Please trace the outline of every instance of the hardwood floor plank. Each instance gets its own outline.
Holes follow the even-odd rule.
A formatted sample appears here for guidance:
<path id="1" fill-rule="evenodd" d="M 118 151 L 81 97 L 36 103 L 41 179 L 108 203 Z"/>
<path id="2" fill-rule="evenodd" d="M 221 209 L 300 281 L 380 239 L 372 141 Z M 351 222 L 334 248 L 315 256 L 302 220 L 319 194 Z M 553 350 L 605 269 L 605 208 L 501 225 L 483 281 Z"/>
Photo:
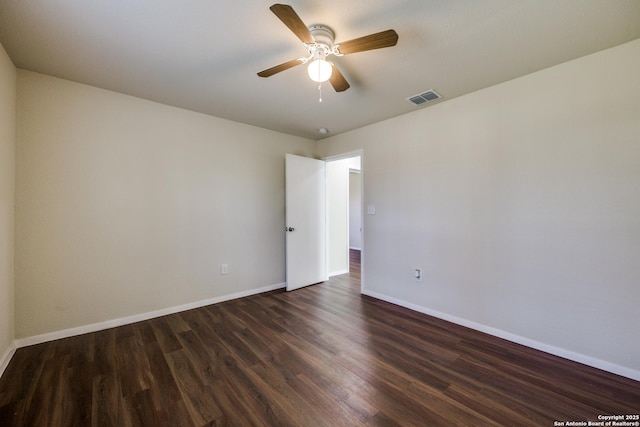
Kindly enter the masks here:
<path id="1" fill-rule="evenodd" d="M 73 396 L 70 392 L 70 385 L 68 372 L 69 368 L 70 359 L 69 355 L 58 354 L 54 360 L 59 360 L 56 366 L 51 383 L 51 388 L 53 391 L 50 396 L 49 414 L 52 425 L 65 426 L 78 425 L 77 421 L 81 415 L 75 413 L 76 408 Z M 44 417 L 44 410 L 42 414 Z"/>
<path id="2" fill-rule="evenodd" d="M 24 419 L 24 425 L 45 425 L 51 417 L 54 403 L 54 387 L 58 371 L 62 367 L 59 359 L 48 359 L 42 361 L 42 368 L 41 375 L 37 380 L 32 383 L 32 392 L 28 398 L 23 401 L 26 405 L 22 409 L 26 411 L 25 415 L 19 414 L 18 417 Z"/>
<path id="3" fill-rule="evenodd" d="M 376 412 L 370 405 L 366 405 L 361 402 L 356 403 L 347 396 L 343 398 L 337 396 L 331 388 L 323 387 L 318 386 L 317 382 L 310 378 L 304 374 L 300 374 L 289 381 L 291 388 L 304 399 L 315 404 L 319 409 L 321 414 L 328 414 L 330 418 L 327 418 L 331 426 L 338 426 L 353 427 L 366 425 L 373 418 L 373 414 Z"/>
<path id="4" fill-rule="evenodd" d="M 201 426 L 209 423 L 223 415 L 214 398 L 209 386 L 203 382 L 200 370 L 194 366 L 192 357 L 187 350 L 179 350 L 166 354 L 174 378 L 176 378 L 182 399 L 194 425 Z"/>
<path id="5" fill-rule="evenodd" d="M 414 382 L 412 375 L 393 365 L 388 364 L 377 358 L 365 359 L 342 356 L 336 361 L 367 382 L 375 384 L 385 397 L 396 402 L 396 406 L 401 407 L 407 417 L 411 413 L 411 419 L 424 419 L 427 425 L 443 425 L 446 419 L 452 425 L 495 425 L 491 421 L 472 410 L 466 409 L 444 395 L 441 390 L 419 382 Z M 390 415 L 388 408 L 385 412 Z"/>
<path id="6" fill-rule="evenodd" d="M 240 401 L 235 396 L 233 392 L 226 387 L 224 380 L 220 380 L 212 384 L 211 389 L 212 395 L 223 414 L 221 418 L 217 419 L 214 425 L 227 426 L 245 426 L 258 425 L 250 420 L 247 416 L 247 410 Z"/>
<path id="7" fill-rule="evenodd" d="M 173 406 L 177 402 L 181 401 L 182 397 L 175 377 L 160 346 L 157 342 L 145 344 L 144 349 L 149 364 L 149 368 L 151 373 L 149 391 L 154 407 L 157 411 Z"/>
<path id="8" fill-rule="evenodd" d="M 73 402 L 74 408 L 72 412 L 74 414 L 71 419 L 71 424 L 67 425 L 87 426 L 91 424 L 92 414 L 92 400 L 94 369 L 93 363 L 87 363 L 77 366 L 70 366 L 66 380 L 68 392 L 67 397 Z"/>
<path id="9" fill-rule="evenodd" d="M 328 282 L 289 292 L 277 290 L 125 326 L 18 349 L 0 379 L 0 426 L 109 426 L 126 427 L 149 426 L 438 426 L 465 425 L 552 426 L 554 421 L 595 421 L 598 415 L 637 414 L 640 410 L 640 383 L 371 298 L 360 294 L 359 252 L 350 251 L 350 274 L 332 277 Z"/>
<path id="10" fill-rule="evenodd" d="M 19 400 L 27 400 L 27 405 L 34 392 L 34 388 L 39 380 L 46 361 L 51 359 L 54 347 L 53 345 L 40 344 L 18 350 L 25 357 L 13 357 L 10 363 L 2 377 L 2 381 L 7 385 L 0 387 L 0 407 Z"/>
<path id="11" fill-rule="evenodd" d="M 132 395 L 127 396 L 124 400 L 124 407 L 125 411 L 124 416 L 128 419 L 127 421 L 132 426 L 159 426 L 163 425 L 163 421 L 158 413 L 154 408 L 152 398 L 148 389 L 144 389 Z"/>
<path id="12" fill-rule="evenodd" d="M 233 330 L 228 327 L 222 322 L 215 327 L 215 331 L 212 334 L 225 350 L 225 353 L 234 356 L 234 362 L 237 361 L 245 367 L 252 366 L 260 360 L 259 356 L 254 353 L 234 332 Z"/>
<path id="13" fill-rule="evenodd" d="M 201 385 L 207 386 L 221 378 L 220 370 L 221 366 L 220 360 L 212 359 L 205 346 L 192 330 L 188 330 L 177 335 L 182 344 L 184 351 L 189 354 L 192 363 L 195 370 L 198 375 L 198 380 Z"/>
<path id="14" fill-rule="evenodd" d="M 264 363 L 259 363 L 251 367 L 247 374 L 250 379 L 264 394 L 269 396 L 279 410 L 286 414 L 286 417 L 292 425 L 300 426 L 305 425 L 332 426 L 331 420 L 323 413 L 317 410 L 318 406 L 317 401 L 313 403 L 302 398 L 295 389 L 291 387 L 291 380 L 287 381 L 284 375 L 279 371 L 278 367 L 270 366 L 267 368 Z M 314 397 L 319 401 L 319 396 Z"/>
<path id="15" fill-rule="evenodd" d="M 140 341 L 135 334 L 121 339 L 116 346 L 116 356 L 118 376 L 123 397 L 133 396 L 141 391 L 147 390 L 150 386 L 151 378 L 149 363 Z"/>
<path id="16" fill-rule="evenodd" d="M 259 426 L 273 426 L 277 425 L 288 426 L 296 426 L 293 422 L 282 409 L 275 400 L 272 399 L 261 390 L 248 375 L 247 370 L 240 367 L 238 362 L 231 356 L 226 356 L 224 359 L 225 368 L 223 378 L 223 385 L 225 389 L 233 398 L 237 402 L 237 406 L 243 408 L 244 413 L 250 425 Z"/>
<path id="17" fill-rule="evenodd" d="M 506 395 L 507 394 L 526 405 L 529 402 L 535 402 L 536 407 L 543 408 L 546 415 L 557 419 L 576 420 L 590 418 L 594 420 L 600 412 L 585 405 L 581 402 L 562 398 L 556 391 L 554 384 L 549 384 L 545 389 L 510 375 L 500 370 L 466 358 L 461 358 L 456 363 L 456 369 L 473 377 L 486 387 Z"/>
<path id="18" fill-rule="evenodd" d="M 120 421 L 122 408 L 121 407 L 122 403 L 119 383 L 116 376 L 112 375 L 106 375 L 98 374 L 93 379 L 92 390 L 91 394 L 92 400 L 92 404 L 91 425 L 95 427 L 122 425 Z"/>
<path id="19" fill-rule="evenodd" d="M 25 419 L 27 412 L 28 407 L 23 400 L 16 400 L 2 406 L 0 406 L 0 425 L 4 426 L 7 425 L 27 425 Z"/>
<path id="20" fill-rule="evenodd" d="M 171 327 L 166 316 L 149 320 L 148 322 L 151 326 L 156 337 L 160 345 L 165 353 L 180 350 L 182 347 L 174 331 Z M 171 323 L 172 323 L 181 317 L 179 316 L 171 316 Z"/>
<path id="21" fill-rule="evenodd" d="M 157 342 L 157 337 L 151 324 L 147 322 L 141 322 L 135 324 L 135 328 L 137 335 L 139 335 L 143 344 L 148 344 Z"/>
<path id="22" fill-rule="evenodd" d="M 482 389 L 472 389 L 454 384 L 450 385 L 443 393 L 450 398 L 491 420 L 499 425 L 504 424 L 507 419 L 513 426 L 544 425 L 548 422 L 547 418 L 514 400 L 508 398 L 508 396 L 500 395 L 487 396 Z M 501 404 L 499 407 L 495 404 L 498 400 Z"/>
<path id="23" fill-rule="evenodd" d="M 214 338 L 216 335 L 214 328 L 215 323 L 209 315 L 208 310 L 202 309 L 200 310 L 192 310 L 182 313 L 181 316 L 190 327 L 194 334 L 199 338 L 207 353 L 214 366 L 221 365 L 223 356 L 228 355 L 227 349 L 223 347 L 221 342 Z"/>
<path id="24" fill-rule="evenodd" d="M 567 372 L 567 367 L 571 362 L 566 361 L 562 366 L 557 368 L 551 363 L 540 363 L 539 359 L 544 360 L 548 359 L 542 355 L 540 357 L 530 356 L 530 363 L 525 366 L 517 361 L 522 361 L 522 353 L 515 358 L 506 351 L 502 352 L 488 353 L 476 351 L 463 356 L 470 358 L 486 367 L 498 369 L 502 375 L 517 379 L 540 389 L 549 389 L 548 378 L 553 376 L 562 387 L 552 388 L 553 392 L 557 393 L 568 399 L 581 402 L 590 408 L 605 410 L 599 406 L 602 401 L 606 402 L 606 409 L 619 412 L 625 410 L 626 405 L 619 405 L 614 399 L 610 388 L 605 384 L 599 384 L 595 375 L 588 381 Z"/>

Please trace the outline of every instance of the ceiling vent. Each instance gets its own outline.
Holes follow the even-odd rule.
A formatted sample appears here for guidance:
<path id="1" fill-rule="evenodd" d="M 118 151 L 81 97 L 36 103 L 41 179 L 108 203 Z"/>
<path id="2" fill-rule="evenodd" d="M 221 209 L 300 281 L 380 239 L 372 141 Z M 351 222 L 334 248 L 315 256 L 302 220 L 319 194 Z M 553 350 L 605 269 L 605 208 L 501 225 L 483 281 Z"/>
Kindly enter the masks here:
<path id="1" fill-rule="evenodd" d="M 407 100 L 415 105 L 420 105 L 442 98 L 436 91 L 432 90 L 426 91 L 426 92 L 409 97 Z"/>

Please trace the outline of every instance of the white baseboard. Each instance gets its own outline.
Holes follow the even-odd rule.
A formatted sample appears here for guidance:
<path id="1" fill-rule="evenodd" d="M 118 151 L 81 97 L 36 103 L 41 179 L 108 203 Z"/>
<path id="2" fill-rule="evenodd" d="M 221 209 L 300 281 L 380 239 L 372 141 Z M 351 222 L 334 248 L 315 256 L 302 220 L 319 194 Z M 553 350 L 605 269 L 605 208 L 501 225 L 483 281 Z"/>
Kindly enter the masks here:
<path id="1" fill-rule="evenodd" d="M 504 339 L 554 355 L 619 375 L 638 381 L 640 381 L 640 371 L 571 351 L 543 343 L 498 329 L 444 313 L 375 292 L 363 289 L 362 294 L 441 319 Z"/>
<path id="2" fill-rule="evenodd" d="M 0 357 L 0 376 L 1 378 L 3 374 L 8 365 L 16 350 L 17 349 L 16 342 L 14 341 L 4 354 Z"/>
<path id="3" fill-rule="evenodd" d="M 284 283 L 259 288 L 204 300 L 154 311 L 96 323 L 49 333 L 20 339 L 16 340 L 14 347 L 20 348 L 55 340 L 98 331 L 134 323 L 176 313 L 206 306 L 270 291 L 283 288 L 287 285 Z"/>

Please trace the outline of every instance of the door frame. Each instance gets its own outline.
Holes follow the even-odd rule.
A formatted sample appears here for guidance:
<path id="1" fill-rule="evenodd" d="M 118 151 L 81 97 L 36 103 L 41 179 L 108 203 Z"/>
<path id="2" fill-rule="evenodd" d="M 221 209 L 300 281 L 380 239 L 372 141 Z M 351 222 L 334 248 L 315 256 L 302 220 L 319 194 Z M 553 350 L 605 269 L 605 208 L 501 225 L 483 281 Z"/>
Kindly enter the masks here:
<path id="1" fill-rule="evenodd" d="M 360 157 L 361 189 L 361 225 L 362 229 L 361 238 L 361 249 L 360 253 L 361 259 L 360 261 L 361 265 L 360 293 L 362 294 L 364 288 L 365 280 L 364 268 L 365 262 L 365 230 L 364 199 L 365 199 L 364 192 L 365 173 L 364 162 L 364 150 L 361 149 L 356 150 L 344 153 L 322 157 L 321 160 L 328 162 L 346 159 L 356 157 Z M 327 232 L 326 259 L 329 260 L 329 241 L 328 243 L 329 236 Z M 327 262 L 327 276 L 328 274 L 328 264 Z"/>

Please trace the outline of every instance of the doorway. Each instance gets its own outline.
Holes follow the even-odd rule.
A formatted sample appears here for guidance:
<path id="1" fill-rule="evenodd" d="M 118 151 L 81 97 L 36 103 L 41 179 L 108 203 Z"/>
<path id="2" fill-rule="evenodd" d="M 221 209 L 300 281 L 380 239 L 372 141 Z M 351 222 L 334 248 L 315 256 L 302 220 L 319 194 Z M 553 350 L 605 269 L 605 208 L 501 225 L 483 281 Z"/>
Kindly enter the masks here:
<path id="1" fill-rule="evenodd" d="M 327 230 L 327 277 L 351 273 L 360 277 L 360 266 L 362 258 L 362 196 L 363 192 L 362 167 L 362 152 L 355 152 L 324 159 L 326 164 Z M 361 280 L 359 281 L 362 288 Z"/>

